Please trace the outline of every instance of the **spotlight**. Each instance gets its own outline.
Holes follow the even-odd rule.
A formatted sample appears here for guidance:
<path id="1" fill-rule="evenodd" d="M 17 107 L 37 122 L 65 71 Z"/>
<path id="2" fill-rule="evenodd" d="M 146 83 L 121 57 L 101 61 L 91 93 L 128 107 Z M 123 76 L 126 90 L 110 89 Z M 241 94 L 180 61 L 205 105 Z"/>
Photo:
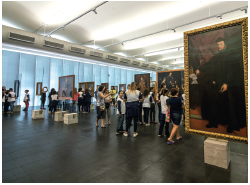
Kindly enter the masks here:
<path id="1" fill-rule="evenodd" d="M 95 14 L 97 14 L 96 9 L 93 10 Z"/>
<path id="2" fill-rule="evenodd" d="M 240 11 L 245 11 L 246 14 L 247 12 L 247 8 L 243 9 Z"/>

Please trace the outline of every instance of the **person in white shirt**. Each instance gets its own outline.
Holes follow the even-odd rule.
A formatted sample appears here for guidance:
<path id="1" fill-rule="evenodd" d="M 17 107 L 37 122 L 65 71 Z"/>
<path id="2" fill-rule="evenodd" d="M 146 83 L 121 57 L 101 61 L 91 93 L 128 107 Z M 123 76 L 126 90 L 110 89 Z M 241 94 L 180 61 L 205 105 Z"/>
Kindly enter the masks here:
<path id="1" fill-rule="evenodd" d="M 142 105 L 144 113 L 144 122 L 145 126 L 150 126 L 150 122 L 149 124 L 148 121 L 149 113 L 152 101 L 152 97 L 149 93 L 149 90 L 146 88 L 143 93 L 143 103 Z"/>
<path id="2" fill-rule="evenodd" d="M 15 99 L 16 101 L 16 96 L 14 92 L 13 93 L 13 88 L 10 88 L 9 91 L 10 91 L 8 95 L 8 100 L 10 108 L 10 112 L 6 112 L 9 113 L 13 113 L 14 105 Z"/>
<path id="3" fill-rule="evenodd" d="M 150 123 L 158 124 L 157 123 L 155 120 L 155 96 L 154 91 L 155 93 L 155 89 L 156 88 L 152 87 L 150 89 L 150 94 L 152 98 L 152 101 L 150 109 Z"/>
<path id="4" fill-rule="evenodd" d="M 116 134 L 118 135 L 121 132 L 125 132 L 125 130 L 123 128 L 124 118 L 125 120 L 126 107 L 125 103 L 122 98 L 123 98 L 124 94 L 123 91 L 119 91 L 119 95 L 117 99 L 117 109 L 118 121 L 118 125 Z"/>
<path id="5" fill-rule="evenodd" d="M 168 89 L 163 89 L 162 96 L 160 96 L 161 106 L 161 107 L 160 124 L 158 136 L 161 137 L 162 137 L 162 135 L 164 124 L 165 126 L 165 136 L 168 137 L 170 136 L 169 129 L 169 122 L 167 122 L 165 121 L 166 117 L 166 113 L 168 109 L 167 100 L 170 98 L 166 95 L 168 95 Z"/>
<path id="6" fill-rule="evenodd" d="M 78 113 L 83 112 L 81 113 L 85 112 L 82 110 L 84 109 L 83 102 L 83 90 L 84 89 L 80 88 L 78 90 Z"/>
<path id="7" fill-rule="evenodd" d="M 56 111 L 58 100 L 58 95 L 56 91 L 53 91 L 51 96 L 51 100 L 52 100 L 51 104 L 52 110 L 51 108 L 51 113 L 54 113 Z"/>
<path id="8" fill-rule="evenodd" d="M 24 111 L 28 111 L 30 98 L 30 95 L 28 94 L 29 90 L 25 90 L 24 102 L 26 106 L 23 110 Z"/>

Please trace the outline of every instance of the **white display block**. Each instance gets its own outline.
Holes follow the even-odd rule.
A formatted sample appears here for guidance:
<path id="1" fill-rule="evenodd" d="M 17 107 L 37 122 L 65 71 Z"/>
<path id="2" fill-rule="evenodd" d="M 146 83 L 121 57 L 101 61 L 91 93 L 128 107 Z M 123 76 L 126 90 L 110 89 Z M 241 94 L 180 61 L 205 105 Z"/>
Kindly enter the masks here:
<path id="1" fill-rule="evenodd" d="M 229 142 L 225 140 L 213 139 L 214 138 L 209 138 L 204 141 L 204 155 L 205 163 L 209 164 L 223 168 L 227 169 L 229 165 L 230 161 L 230 151 Z"/>
<path id="2" fill-rule="evenodd" d="M 94 110 L 94 104 L 91 104 L 90 109 Z"/>
<path id="3" fill-rule="evenodd" d="M 44 110 L 33 110 L 32 113 L 32 119 L 44 119 Z"/>
<path id="4" fill-rule="evenodd" d="M 78 123 L 78 117 L 77 113 L 73 113 L 69 114 L 64 114 L 64 124 L 69 124 L 67 125 L 72 124 Z"/>
<path id="5" fill-rule="evenodd" d="M 64 121 L 64 114 L 68 113 L 66 112 L 68 111 L 57 111 L 59 112 L 55 112 L 54 117 L 54 121 L 58 121 L 56 122 L 60 121 Z"/>
<path id="6" fill-rule="evenodd" d="M 19 111 L 20 113 L 21 109 L 21 105 L 14 105 L 14 109 L 13 110 L 14 112 Z"/>

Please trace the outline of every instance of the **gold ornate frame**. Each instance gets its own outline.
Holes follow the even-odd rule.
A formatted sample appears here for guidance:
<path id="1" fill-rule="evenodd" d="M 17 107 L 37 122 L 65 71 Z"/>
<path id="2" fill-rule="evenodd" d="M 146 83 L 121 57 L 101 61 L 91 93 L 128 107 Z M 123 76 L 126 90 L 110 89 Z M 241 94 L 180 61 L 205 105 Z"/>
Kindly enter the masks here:
<path id="1" fill-rule="evenodd" d="M 104 86 L 105 84 L 106 86 L 106 90 L 108 88 L 109 90 L 109 83 L 102 83 L 100 84 Z"/>
<path id="2" fill-rule="evenodd" d="M 94 96 L 94 92 L 95 82 L 86 82 L 85 89 L 88 88 L 88 84 L 92 84 L 93 88 L 90 93 L 93 98 Z"/>
<path id="3" fill-rule="evenodd" d="M 185 132 L 187 133 L 199 135 L 202 135 L 206 137 L 211 137 L 219 139 L 229 140 L 241 142 L 246 143 L 248 142 L 248 18 L 241 18 L 243 19 L 239 19 L 215 25 L 202 28 L 193 30 L 191 31 L 184 32 L 184 77 L 185 99 Z M 242 137 L 230 135 L 204 131 L 192 129 L 190 129 L 190 119 L 189 98 L 189 65 L 188 44 L 188 38 L 189 36 L 209 31 L 217 30 L 218 29 L 230 27 L 236 25 L 241 25 L 242 27 L 242 39 L 244 70 L 245 94 L 246 110 L 246 118 L 247 124 L 246 122 L 247 137 Z"/>
<path id="4" fill-rule="evenodd" d="M 59 77 L 58 88 L 58 98 L 61 99 L 74 99 L 75 89 L 75 75 L 69 75 L 67 76 L 63 76 Z M 73 92 L 71 97 L 59 97 L 60 85 L 60 80 L 64 78 L 66 78 L 67 77 L 73 77 L 73 85 L 72 92 Z"/>
<path id="5" fill-rule="evenodd" d="M 41 96 L 42 94 L 42 82 L 37 82 L 36 85 L 36 94 L 37 96 Z M 40 83 L 40 95 L 38 92 L 38 86 Z"/>
<path id="6" fill-rule="evenodd" d="M 126 84 L 119 84 L 119 88 L 118 92 L 121 91 L 121 86 L 125 85 L 124 86 L 124 91 L 128 90 L 126 89 L 126 87 L 127 89 Z"/>

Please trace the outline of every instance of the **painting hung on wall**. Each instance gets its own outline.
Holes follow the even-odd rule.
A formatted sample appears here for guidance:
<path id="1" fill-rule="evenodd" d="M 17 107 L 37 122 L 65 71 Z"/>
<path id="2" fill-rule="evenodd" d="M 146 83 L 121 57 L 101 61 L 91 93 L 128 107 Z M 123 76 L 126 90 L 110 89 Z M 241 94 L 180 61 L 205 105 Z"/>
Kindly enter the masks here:
<path id="1" fill-rule="evenodd" d="M 81 82 L 80 84 L 79 82 L 79 88 L 82 88 L 83 92 L 84 90 L 85 92 L 86 84 L 85 82 Z"/>
<path id="2" fill-rule="evenodd" d="M 136 74 L 134 77 L 136 84 L 137 82 L 137 87 L 140 88 L 141 93 L 143 93 L 144 89 L 148 88 L 149 90 L 150 86 L 150 73 L 146 74 Z"/>
<path id="3" fill-rule="evenodd" d="M 191 116 L 186 118 L 187 132 L 192 133 L 205 135 L 208 137 L 214 137 L 239 141 L 243 142 L 247 142 L 247 129 L 248 117 L 247 112 L 248 108 L 247 99 L 247 80 L 248 76 L 247 71 L 248 64 L 247 55 L 248 48 L 247 41 L 248 30 L 247 25 L 248 19 L 244 18 L 204 28 L 186 32 L 184 33 L 185 53 L 185 73 L 190 78 L 185 78 L 185 97 L 189 96 L 189 99 L 186 98 L 186 103 L 189 107 L 186 106 L 186 113 Z"/>
<path id="4" fill-rule="evenodd" d="M 180 91 L 179 92 L 178 96 L 181 97 L 182 93 L 183 92 L 181 87 L 182 87 L 181 83 L 182 79 L 181 78 L 181 73 L 184 71 L 182 70 L 174 70 L 170 71 L 165 71 L 157 72 L 157 82 L 158 92 L 161 87 L 161 84 L 164 83 L 166 84 L 166 87 L 169 91 L 169 95 L 172 88 L 176 88 Z"/>
<path id="5" fill-rule="evenodd" d="M 96 89 L 97 93 L 99 91 L 99 87 L 102 85 L 97 85 L 97 91 Z"/>
<path id="6" fill-rule="evenodd" d="M 42 82 L 37 82 L 36 87 L 36 95 L 39 96 L 42 94 Z"/>
<path id="7" fill-rule="evenodd" d="M 87 82 L 87 90 L 88 88 L 90 95 L 91 93 L 92 98 L 94 95 L 94 82 Z"/>
<path id="8" fill-rule="evenodd" d="M 102 84 L 105 88 L 106 89 L 110 88 L 109 87 L 109 83 L 101 83 L 101 86 Z"/>
<path id="9" fill-rule="evenodd" d="M 14 91 L 16 95 L 17 99 L 19 96 L 19 84 L 20 86 L 19 80 L 15 80 L 14 83 Z"/>
<path id="10" fill-rule="evenodd" d="M 156 81 L 150 81 L 150 88 L 153 87 L 155 88 L 154 94 L 156 94 L 156 88 L 157 90 L 156 85 Z"/>
<path id="11" fill-rule="evenodd" d="M 119 84 L 119 91 L 127 92 L 126 91 L 126 84 Z"/>
<path id="12" fill-rule="evenodd" d="M 59 77 L 59 93 L 58 91 L 59 95 L 59 98 L 64 99 L 73 99 L 74 97 L 75 78 L 75 75 L 68 75 L 70 76 L 65 76 Z"/>

